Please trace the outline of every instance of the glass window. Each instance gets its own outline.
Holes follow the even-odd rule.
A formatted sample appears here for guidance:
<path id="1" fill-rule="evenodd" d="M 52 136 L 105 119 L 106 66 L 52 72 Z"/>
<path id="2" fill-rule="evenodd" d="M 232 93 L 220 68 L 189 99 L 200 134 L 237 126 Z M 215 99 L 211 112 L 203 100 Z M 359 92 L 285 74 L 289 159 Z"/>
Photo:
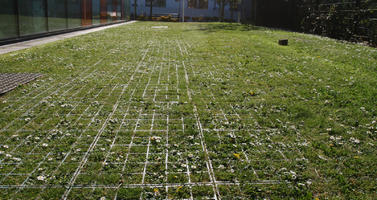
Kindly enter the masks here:
<path id="1" fill-rule="evenodd" d="M 105 0 L 100 0 L 100 7 L 101 11 L 100 13 L 101 23 L 107 23 L 107 1 Z"/>
<path id="2" fill-rule="evenodd" d="M 16 2 L 13 0 L 1 0 L 0 13 L 0 39 L 10 38 L 17 37 L 18 35 L 18 26 L 16 12 Z"/>
<path id="3" fill-rule="evenodd" d="M 130 19 L 131 9 L 131 0 L 125 0 L 126 4 L 125 5 L 125 16 L 126 20 L 129 20 Z"/>
<path id="4" fill-rule="evenodd" d="M 112 21 L 117 21 L 118 19 L 117 11 L 118 7 L 118 0 L 112 0 L 112 14 L 111 12 Z"/>
<path id="5" fill-rule="evenodd" d="M 166 6 L 166 0 L 145 0 L 147 1 L 145 3 L 146 7 L 150 7 L 150 5 L 151 1 L 153 1 L 153 7 L 160 7 L 165 8 Z"/>
<path id="6" fill-rule="evenodd" d="M 93 0 L 92 5 L 92 10 L 93 20 L 93 24 L 99 24 L 100 22 L 100 0 Z"/>
<path id="7" fill-rule="evenodd" d="M 18 0 L 19 10 L 19 21 L 20 35 L 27 35 L 39 33 L 47 32 L 46 6 L 46 2 L 43 0 Z"/>
<path id="8" fill-rule="evenodd" d="M 106 1 L 107 5 L 107 21 L 110 22 L 112 21 L 112 11 L 113 13 L 112 7 L 112 3 L 113 5 L 112 0 L 108 0 Z"/>
<path id="9" fill-rule="evenodd" d="M 235 11 L 239 8 L 238 7 L 239 2 L 236 0 L 231 1 L 229 2 L 230 6 L 231 11 L 232 10 L 236 10 Z"/>
<path id="10" fill-rule="evenodd" d="M 117 19 L 116 17 L 117 20 L 121 20 L 121 0 L 119 0 L 117 2 L 116 13 Z"/>
<path id="11" fill-rule="evenodd" d="M 188 8 L 204 9 L 208 9 L 208 0 L 189 0 L 188 3 Z"/>
<path id="12" fill-rule="evenodd" d="M 81 25 L 81 0 L 67 0 L 67 5 L 68 23 L 68 28 L 73 28 L 82 26 Z"/>
<path id="13" fill-rule="evenodd" d="M 92 25 L 92 10 L 93 12 L 92 5 L 92 0 L 81 0 L 82 2 L 82 24 L 83 26 L 87 26 Z"/>
<path id="14" fill-rule="evenodd" d="M 48 0 L 47 7 L 48 5 L 48 25 L 49 31 L 59 30 L 66 29 L 67 27 L 66 9 L 66 5 L 64 0 Z"/>

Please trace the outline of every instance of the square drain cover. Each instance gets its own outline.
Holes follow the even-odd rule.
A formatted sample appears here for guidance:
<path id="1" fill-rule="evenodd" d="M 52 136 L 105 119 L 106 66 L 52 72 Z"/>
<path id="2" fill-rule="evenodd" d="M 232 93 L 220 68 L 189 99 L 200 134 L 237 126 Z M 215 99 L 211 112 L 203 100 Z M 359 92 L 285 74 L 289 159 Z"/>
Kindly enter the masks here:
<path id="1" fill-rule="evenodd" d="M 18 86 L 29 82 L 37 78 L 42 76 L 42 74 L 34 73 L 0 73 L 0 94 L 3 94 L 10 91 L 14 89 Z"/>

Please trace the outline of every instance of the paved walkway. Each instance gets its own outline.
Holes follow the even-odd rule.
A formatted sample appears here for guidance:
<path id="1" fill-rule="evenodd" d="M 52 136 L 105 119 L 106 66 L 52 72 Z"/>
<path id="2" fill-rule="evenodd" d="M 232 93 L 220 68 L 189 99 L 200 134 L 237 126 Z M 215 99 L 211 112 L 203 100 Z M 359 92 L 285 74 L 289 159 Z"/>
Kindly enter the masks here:
<path id="1" fill-rule="evenodd" d="M 11 52 L 29 48 L 36 46 L 41 45 L 52 42 L 65 39 L 90 33 L 103 30 L 110 28 L 117 27 L 122 25 L 129 24 L 136 22 L 137 21 L 131 21 L 127 22 L 111 25 L 94 28 L 78 31 L 56 35 L 36 39 L 6 45 L 0 46 L 0 55 L 3 54 Z"/>

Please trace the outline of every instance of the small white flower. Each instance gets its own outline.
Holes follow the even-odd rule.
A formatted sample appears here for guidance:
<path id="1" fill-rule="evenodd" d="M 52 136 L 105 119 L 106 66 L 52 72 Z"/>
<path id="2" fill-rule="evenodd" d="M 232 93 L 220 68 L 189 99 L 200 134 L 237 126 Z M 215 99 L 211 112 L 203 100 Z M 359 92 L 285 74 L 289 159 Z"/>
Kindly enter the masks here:
<path id="1" fill-rule="evenodd" d="M 360 140 L 353 137 L 351 137 L 350 140 L 350 142 L 352 142 L 356 144 L 359 144 L 360 142 Z"/>
<path id="2" fill-rule="evenodd" d="M 228 133 L 227 136 L 231 138 L 236 138 L 236 136 L 234 134 L 230 133 Z"/>
<path id="3" fill-rule="evenodd" d="M 157 142 L 155 143 L 160 143 L 161 141 L 161 137 L 156 136 L 152 136 L 151 139 L 151 140 Z"/>
<path id="4" fill-rule="evenodd" d="M 31 120 L 31 118 L 25 118 L 26 123 L 27 122 Z"/>
<path id="5" fill-rule="evenodd" d="M 294 171 L 290 171 L 291 177 L 294 181 L 297 177 L 296 173 Z"/>
<path id="6" fill-rule="evenodd" d="M 43 143 L 42 145 L 43 147 L 47 147 L 49 145 L 47 143 Z"/>
<path id="7" fill-rule="evenodd" d="M 42 181 L 46 180 L 45 179 L 45 176 L 39 176 L 38 175 L 37 180 Z"/>
<path id="8" fill-rule="evenodd" d="M 9 158 L 13 156 L 10 154 L 6 154 L 6 158 L 7 157 Z"/>
<path id="9" fill-rule="evenodd" d="M 17 157 L 13 158 L 13 160 L 17 161 L 21 161 L 21 158 L 15 158 Z"/>
<path id="10" fill-rule="evenodd" d="M 7 145 L 3 145 L 4 148 L 7 149 L 10 147 Z"/>
<path id="11" fill-rule="evenodd" d="M 324 156 L 320 155 L 318 155 L 319 158 L 323 160 L 327 160 Z"/>

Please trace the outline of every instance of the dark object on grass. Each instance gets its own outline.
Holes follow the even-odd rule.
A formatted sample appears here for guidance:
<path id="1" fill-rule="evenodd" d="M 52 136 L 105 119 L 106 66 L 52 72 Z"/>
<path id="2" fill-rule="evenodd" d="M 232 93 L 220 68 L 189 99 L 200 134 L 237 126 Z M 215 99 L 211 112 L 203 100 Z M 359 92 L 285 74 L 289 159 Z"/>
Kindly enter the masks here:
<path id="1" fill-rule="evenodd" d="M 280 43 L 278 44 L 284 46 L 288 46 L 288 39 L 282 39 L 281 40 L 280 39 L 278 43 Z"/>
<path id="2" fill-rule="evenodd" d="M 3 94 L 10 91 L 14 89 L 20 85 L 27 83 L 33 80 L 42 76 L 42 74 L 28 73 L 0 73 L 0 94 Z"/>

